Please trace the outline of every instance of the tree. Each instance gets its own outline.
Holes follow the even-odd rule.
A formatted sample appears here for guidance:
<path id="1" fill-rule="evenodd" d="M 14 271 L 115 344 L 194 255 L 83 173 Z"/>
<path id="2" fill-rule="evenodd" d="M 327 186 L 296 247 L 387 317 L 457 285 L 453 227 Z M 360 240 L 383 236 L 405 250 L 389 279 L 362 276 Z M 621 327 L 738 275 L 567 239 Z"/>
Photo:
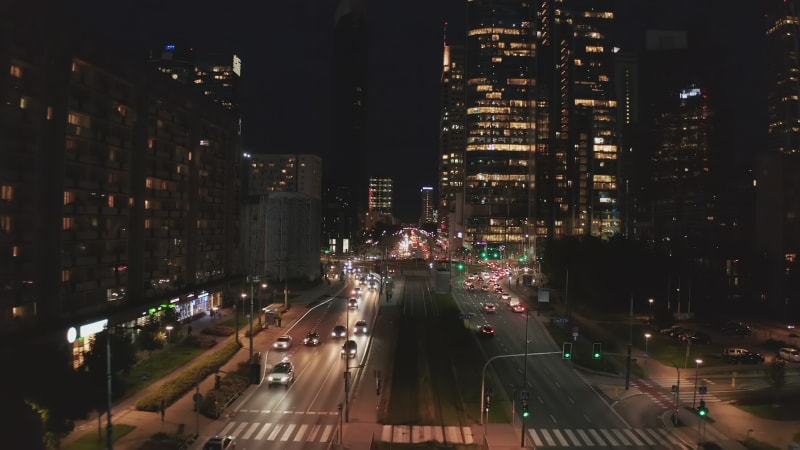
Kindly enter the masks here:
<path id="1" fill-rule="evenodd" d="M 774 388 L 776 392 L 776 405 L 780 405 L 780 393 L 786 382 L 786 366 L 784 362 L 775 360 L 766 367 L 765 378 L 768 384 Z"/>
<path id="2" fill-rule="evenodd" d="M 152 358 L 152 351 L 164 348 L 164 342 L 160 333 L 161 326 L 159 322 L 152 317 L 141 329 L 137 337 L 137 341 L 139 349 L 148 353 L 148 360 Z"/>
<path id="3" fill-rule="evenodd" d="M 100 417 L 102 411 L 106 410 L 109 402 L 108 395 L 108 351 L 106 342 L 109 336 L 108 330 L 94 335 L 90 345 L 90 350 L 84 356 L 84 363 L 82 368 L 85 374 L 86 394 L 95 410 L 99 411 L 98 418 L 98 437 L 101 433 Z M 136 361 L 135 348 L 123 335 L 110 334 L 111 370 L 111 388 L 112 400 L 123 397 L 125 390 L 125 383 L 122 382 L 121 375 L 128 373 Z"/>

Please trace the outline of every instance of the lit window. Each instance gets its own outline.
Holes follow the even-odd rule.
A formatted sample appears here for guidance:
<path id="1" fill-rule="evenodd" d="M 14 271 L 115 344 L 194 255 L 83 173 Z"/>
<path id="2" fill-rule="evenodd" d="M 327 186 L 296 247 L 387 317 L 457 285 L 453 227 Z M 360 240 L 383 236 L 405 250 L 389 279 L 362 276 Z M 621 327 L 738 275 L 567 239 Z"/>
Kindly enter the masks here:
<path id="1" fill-rule="evenodd" d="M 4 185 L 0 186 L 0 199 L 4 200 L 9 201 L 13 200 L 13 196 L 14 192 L 13 186 L 7 185 Z"/>
<path id="2" fill-rule="evenodd" d="M 151 204 L 150 200 L 145 200 L 144 205 L 146 210 L 147 209 L 151 209 Z"/>
<path id="3" fill-rule="evenodd" d="M 23 109 L 27 109 L 28 103 L 28 98 L 26 97 L 21 97 L 20 99 L 19 108 L 25 110 Z"/>
<path id="4" fill-rule="evenodd" d="M 52 106 L 48 106 L 46 112 L 46 119 L 48 120 L 52 120 L 53 118 L 53 108 Z"/>
<path id="5" fill-rule="evenodd" d="M 152 228 L 152 219 L 148 218 L 146 218 L 144 224 L 144 228 L 149 230 L 150 229 Z"/>
<path id="6" fill-rule="evenodd" d="M 66 282 L 70 281 L 71 277 L 71 271 L 68 269 L 64 269 L 66 270 L 62 270 L 62 282 Z"/>
<path id="7" fill-rule="evenodd" d="M 112 195 L 108 195 L 108 203 L 107 203 L 109 208 L 114 208 L 114 196 Z"/>
<path id="8" fill-rule="evenodd" d="M 12 257 L 16 257 L 20 256 L 21 252 L 21 247 L 16 245 L 12 247 Z"/>
<path id="9" fill-rule="evenodd" d="M 15 65 L 11 65 L 10 68 L 10 75 L 15 78 L 21 78 L 22 76 L 22 70 L 20 66 Z"/>
<path id="10" fill-rule="evenodd" d="M 62 221 L 62 229 L 65 231 L 71 230 L 73 228 L 74 224 L 74 219 L 71 217 L 64 217 Z"/>
<path id="11" fill-rule="evenodd" d="M 65 190 L 63 199 L 64 203 L 62 204 L 67 205 L 69 205 L 75 202 L 75 193 L 70 191 L 66 191 Z"/>

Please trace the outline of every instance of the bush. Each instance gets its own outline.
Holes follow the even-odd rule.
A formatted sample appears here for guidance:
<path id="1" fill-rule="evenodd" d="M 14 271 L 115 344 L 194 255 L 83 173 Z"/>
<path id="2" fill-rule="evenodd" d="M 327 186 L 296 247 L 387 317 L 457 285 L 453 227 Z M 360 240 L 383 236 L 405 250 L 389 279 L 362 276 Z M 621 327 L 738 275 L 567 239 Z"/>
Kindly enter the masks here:
<path id="1" fill-rule="evenodd" d="M 153 435 L 146 441 L 138 447 L 138 450 L 177 450 L 185 448 L 191 442 L 191 438 L 187 436 L 183 436 L 175 434 L 171 434 L 160 432 Z"/>
<path id="2" fill-rule="evenodd" d="M 137 401 L 135 406 L 136 410 L 154 412 L 158 411 L 162 400 L 168 405 L 172 404 L 187 392 L 195 387 L 197 383 L 212 374 L 238 352 L 242 345 L 235 340 L 231 340 L 210 356 L 193 364 L 177 377 L 165 383 L 159 388 L 145 395 Z"/>
<path id="3" fill-rule="evenodd" d="M 193 347 L 207 349 L 214 346 L 218 343 L 215 338 L 206 336 L 193 336 L 195 335 L 187 337 L 185 342 Z"/>
<path id="4" fill-rule="evenodd" d="M 200 412 L 205 416 L 214 419 L 218 418 L 230 401 L 238 397 L 250 384 L 246 376 L 234 374 L 228 374 L 221 379 L 220 390 L 210 389 L 203 398 Z"/>
<path id="5" fill-rule="evenodd" d="M 210 327 L 206 328 L 202 331 L 203 334 L 207 334 L 215 336 L 228 336 L 233 335 L 235 331 L 233 327 L 219 325 L 215 325 Z"/>

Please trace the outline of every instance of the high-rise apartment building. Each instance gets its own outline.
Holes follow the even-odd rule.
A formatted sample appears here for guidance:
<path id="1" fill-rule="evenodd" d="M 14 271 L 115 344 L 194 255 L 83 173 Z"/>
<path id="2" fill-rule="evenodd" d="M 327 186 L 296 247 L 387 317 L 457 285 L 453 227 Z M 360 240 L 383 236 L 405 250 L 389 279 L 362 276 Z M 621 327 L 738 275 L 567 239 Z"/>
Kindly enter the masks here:
<path id="1" fill-rule="evenodd" d="M 466 237 L 473 247 L 489 249 L 503 248 L 505 256 L 511 258 L 523 255 L 528 236 L 553 238 L 565 235 L 589 235 L 607 238 L 621 231 L 618 199 L 618 148 L 616 132 L 616 109 L 611 32 L 614 16 L 610 1 L 586 3 L 578 0 L 536 5 L 518 0 L 470 1 L 467 6 L 466 85 L 466 136 L 464 186 L 464 221 Z"/>
<path id="2" fill-rule="evenodd" d="M 285 281 L 284 277 L 313 279 L 319 275 L 318 267 L 307 262 L 315 257 L 318 263 L 320 252 L 322 189 L 322 161 L 319 156 L 308 154 L 249 154 L 245 155 L 247 196 L 242 206 L 243 265 L 251 277 L 266 277 L 270 279 Z M 290 238 L 299 235 L 306 236 L 298 241 Z M 290 224 L 296 228 L 289 233 Z M 276 193 L 288 194 L 275 197 Z M 280 217 L 270 217 L 277 213 Z M 312 253 L 309 244 L 315 249 Z"/>
<path id="3" fill-rule="evenodd" d="M 3 35 L 11 38 L 0 41 L 0 91 L 5 101 L 0 113 L 0 228 L 0 332 L 8 343 L 15 334 L 52 332 L 59 337 L 66 336 L 66 329 L 98 330 L 86 324 L 102 322 L 131 329 L 168 304 L 181 321 L 223 302 L 229 282 L 242 279 L 239 261 L 239 140 L 233 115 L 190 88 L 160 75 L 152 66 L 93 36 L 70 32 L 63 17 L 37 16 L 41 26 L 31 26 L 21 14 L 12 22 L 0 18 Z M 77 365 L 90 337 L 71 333 Z"/>

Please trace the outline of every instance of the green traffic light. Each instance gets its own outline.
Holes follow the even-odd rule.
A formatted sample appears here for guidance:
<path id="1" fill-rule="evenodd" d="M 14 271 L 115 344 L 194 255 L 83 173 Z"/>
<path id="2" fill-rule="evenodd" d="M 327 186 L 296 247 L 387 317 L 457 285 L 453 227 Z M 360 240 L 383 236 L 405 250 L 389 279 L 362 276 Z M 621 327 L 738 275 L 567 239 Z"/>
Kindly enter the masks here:
<path id="1" fill-rule="evenodd" d="M 565 358 L 569 359 L 571 357 L 571 353 L 568 352 L 564 354 Z"/>
<path id="2" fill-rule="evenodd" d="M 600 353 L 594 353 L 593 356 L 594 359 L 599 359 L 600 357 Z"/>
<path id="3" fill-rule="evenodd" d="M 705 408 L 699 408 L 698 412 L 699 416 L 706 416 L 707 414 L 707 409 Z"/>
<path id="4" fill-rule="evenodd" d="M 525 418 L 529 417 L 530 414 L 529 411 L 525 410 L 524 412 L 523 410 L 523 417 Z"/>

